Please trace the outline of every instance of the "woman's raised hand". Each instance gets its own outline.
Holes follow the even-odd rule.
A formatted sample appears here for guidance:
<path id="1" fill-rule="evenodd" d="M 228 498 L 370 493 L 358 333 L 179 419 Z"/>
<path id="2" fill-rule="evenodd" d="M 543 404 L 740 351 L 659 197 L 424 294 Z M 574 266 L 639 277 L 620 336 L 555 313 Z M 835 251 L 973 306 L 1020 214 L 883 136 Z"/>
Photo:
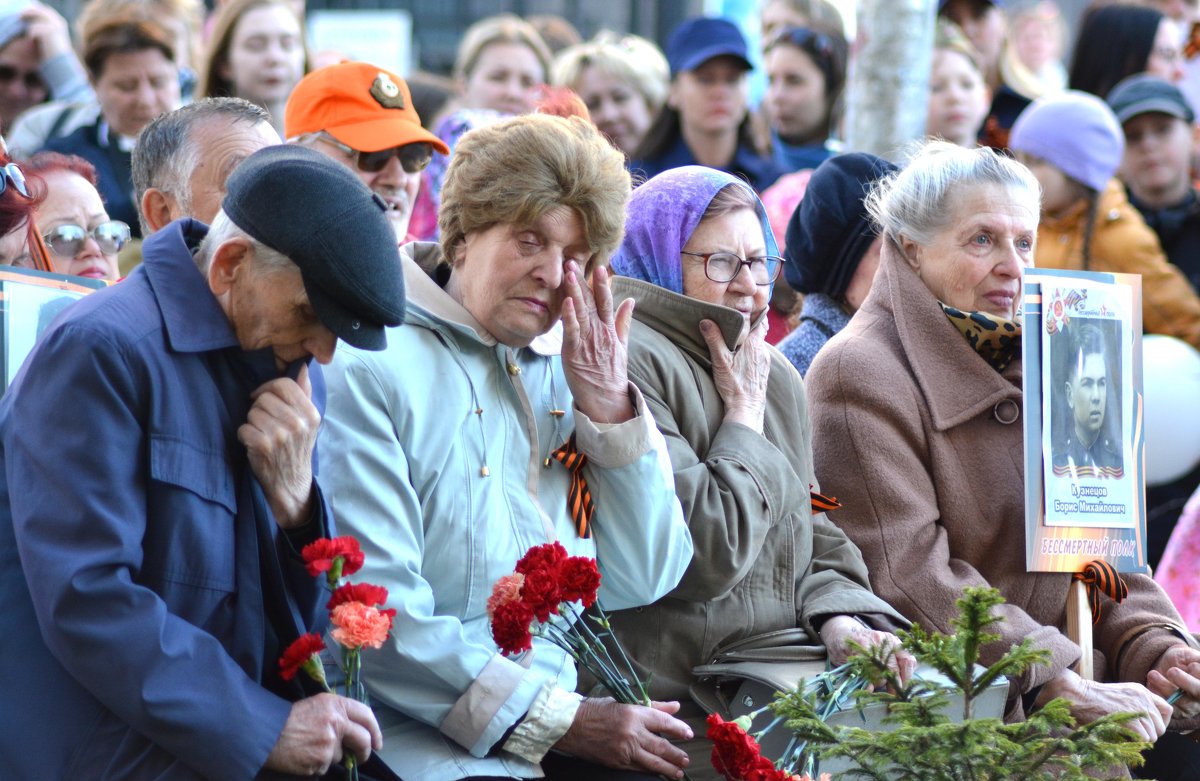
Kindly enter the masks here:
<path id="1" fill-rule="evenodd" d="M 609 275 L 606 268 L 600 267 L 594 272 L 590 290 L 576 261 L 568 261 L 563 282 L 566 289 L 562 312 L 564 335 L 562 357 L 564 373 L 576 407 L 595 423 L 618 423 L 633 419 L 635 412 L 630 398 L 627 378 L 628 342 L 634 304 L 633 299 L 626 299 L 614 313 L 612 294 L 608 283 Z"/>
<path id="2" fill-rule="evenodd" d="M 770 353 L 765 340 L 768 328 L 767 317 L 763 316 L 758 324 L 751 330 L 735 353 L 730 351 L 725 343 L 720 328 L 712 320 L 703 320 L 700 324 L 701 333 L 708 346 L 713 366 L 712 372 L 715 385 L 726 407 L 724 420 L 744 425 L 759 433 L 763 432 L 767 388 L 770 366 Z"/>

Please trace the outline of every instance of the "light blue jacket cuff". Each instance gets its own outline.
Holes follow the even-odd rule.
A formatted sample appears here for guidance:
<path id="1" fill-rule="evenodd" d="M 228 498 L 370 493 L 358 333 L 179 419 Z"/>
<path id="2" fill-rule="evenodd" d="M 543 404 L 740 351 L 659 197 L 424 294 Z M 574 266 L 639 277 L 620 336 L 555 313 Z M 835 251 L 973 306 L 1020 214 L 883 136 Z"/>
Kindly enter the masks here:
<path id="1" fill-rule="evenodd" d="M 575 432 L 579 449 L 588 459 L 592 465 L 600 468 L 613 469 L 629 466 L 653 448 L 653 434 L 657 429 L 640 391 L 630 382 L 628 392 L 636 413 L 634 418 L 622 423 L 595 423 L 575 406 L 574 411 Z"/>

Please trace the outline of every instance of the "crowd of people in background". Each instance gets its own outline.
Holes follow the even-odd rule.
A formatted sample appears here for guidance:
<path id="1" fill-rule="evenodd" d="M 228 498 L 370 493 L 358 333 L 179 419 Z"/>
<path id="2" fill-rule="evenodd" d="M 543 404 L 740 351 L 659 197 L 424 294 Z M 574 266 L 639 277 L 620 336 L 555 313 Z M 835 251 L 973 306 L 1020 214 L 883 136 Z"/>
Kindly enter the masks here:
<path id="1" fill-rule="evenodd" d="M 1019 325 L 1021 270 L 1030 267 L 1140 274 L 1144 330 L 1200 347 L 1200 125 L 1200 0 L 1094 1 L 1073 21 L 1051 0 L 940 0 L 931 62 L 925 139 L 891 160 L 848 147 L 842 115 L 855 54 L 839 11 L 827 0 L 764 0 L 757 19 L 687 18 L 657 42 L 612 29 L 585 40 L 565 18 L 482 17 L 463 32 L 451 74 L 410 74 L 309 49 L 303 1 L 226 0 L 207 16 L 200 0 L 88 0 L 74 23 L 34 0 L 0 20 L 0 263 L 110 282 L 57 316 L 0 404 L 0 593 L 6 595 L 0 665 L 24 671 L 4 695 L 28 725 L 0 734 L 0 775 L 33 779 L 243 778 L 336 777 L 344 753 L 357 755 L 367 780 L 714 778 L 693 669 L 749 638 L 796 630 L 840 663 L 856 645 L 889 648 L 901 677 L 913 671 L 895 633 L 914 623 L 948 632 L 963 587 L 991 584 L 1006 596 L 1001 637 L 1044 647 L 1050 658 L 1011 683 L 1005 718 L 1015 720 L 1061 696 L 1079 721 L 1132 711 L 1131 730 L 1153 746 L 1140 773 L 1166 781 L 1200 778 L 1200 744 L 1182 735 L 1200 725 L 1199 497 L 1200 469 L 1148 490 L 1148 556 L 1163 576 L 1127 575 L 1129 597 L 1096 620 L 1095 681 L 1079 677 L 1063 605 L 1071 574 L 1025 571 L 1022 436 L 1022 382 Z M 529 547 L 551 540 L 598 563 L 610 624 L 654 702 L 616 704 L 543 637 L 518 659 L 500 654 L 489 630 L 491 588 Z M 325 628 L 299 550 L 338 531 L 359 539 L 394 630 L 363 670 L 372 708 L 281 676 L 274 660 L 295 637 Z M 755 106 L 747 83 L 757 67 L 765 90 Z"/>

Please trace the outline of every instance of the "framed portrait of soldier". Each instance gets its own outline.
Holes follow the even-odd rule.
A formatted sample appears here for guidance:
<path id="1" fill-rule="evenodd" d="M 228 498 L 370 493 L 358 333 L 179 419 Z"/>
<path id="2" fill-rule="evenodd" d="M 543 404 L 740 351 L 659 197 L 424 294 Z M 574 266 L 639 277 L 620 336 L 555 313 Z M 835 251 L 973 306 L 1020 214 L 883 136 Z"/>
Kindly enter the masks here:
<path id="1" fill-rule="evenodd" d="M 105 281 L 22 268 L 2 266 L 0 270 L 0 370 L 3 376 L 0 392 L 7 390 L 38 339 L 53 320 L 68 306 L 85 295 L 107 285 Z"/>
<path id="2" fill-rule="evenodd" d="M 1143 404 L 1141 374 L 1141 279 L 1126 275 L 1032 269 L 1026 274 L 1022 335 L 1025 364 L 1025 422 L 1027 563 L 1031 571 L 1077 571 L 1089 561 L 1104 559 L 1121 571 L 1145 571 L 1145 521 Z"/>

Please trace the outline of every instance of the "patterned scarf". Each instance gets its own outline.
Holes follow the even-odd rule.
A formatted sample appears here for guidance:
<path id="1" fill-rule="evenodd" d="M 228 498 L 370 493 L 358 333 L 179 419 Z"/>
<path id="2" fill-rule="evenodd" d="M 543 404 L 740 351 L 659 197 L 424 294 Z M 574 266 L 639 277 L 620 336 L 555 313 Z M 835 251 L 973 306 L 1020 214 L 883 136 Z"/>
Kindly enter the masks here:
<path id="1" fill-rule="evenodd" d="M 939 301 L 939 304 L 950 321 L 963 335 L 974 350 L 998 372 L 1002 372 L 1019 352 L 1021 344 L 1021 321 L 999 318 L 980 311 L 965 312 Z"/>

